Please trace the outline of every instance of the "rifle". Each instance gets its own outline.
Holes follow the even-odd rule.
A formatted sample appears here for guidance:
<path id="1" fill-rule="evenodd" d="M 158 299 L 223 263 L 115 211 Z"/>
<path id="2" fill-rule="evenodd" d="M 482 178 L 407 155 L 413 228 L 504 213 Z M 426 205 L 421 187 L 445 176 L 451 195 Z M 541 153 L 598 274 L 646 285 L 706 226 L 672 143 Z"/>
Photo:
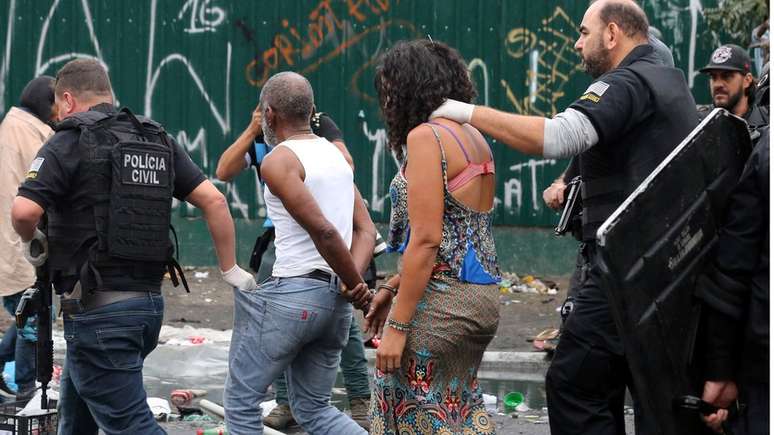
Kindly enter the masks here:
<path id="1" fill-rule="evenodd" d="M 47 387 L 52 378 L 53 366 L 52 313 L 51 309 L 52 301 L 52 285 L 48 266 L 46 262 L 43 265 L 36 267 L 36 279 L 35 284 L 24 292 L 18 305 L 15 313 L 17 329 L 21 330 L 25 325 L 26 321 L 32 316 L 37 315 L 36 367 L 36 380 L 42 384 L 41 409 L 48 409 Z M 39 240 L 32 240 L 30 249 L 32 256 L 38 256 L 44 249 Z M 45 216 L 40 226 L 42 232 L 46 232 Z"/>

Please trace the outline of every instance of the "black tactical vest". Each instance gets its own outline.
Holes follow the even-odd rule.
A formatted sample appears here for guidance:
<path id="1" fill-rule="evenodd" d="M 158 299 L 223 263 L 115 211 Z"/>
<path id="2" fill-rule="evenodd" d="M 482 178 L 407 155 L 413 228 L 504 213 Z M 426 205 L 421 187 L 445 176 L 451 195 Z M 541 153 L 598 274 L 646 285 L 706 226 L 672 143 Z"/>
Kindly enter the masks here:
<path id="1" fill-rule="evenodd" d="M 658 165 L 699 123 L 695 103 L 680 70 L 663 66 L 646 56 L 624 67 L 637 75 L 651 93 L 655 111 L 649 118 L 637 125 L 613 143 L 599 143 L 580 155 L 581 174 L 583 181 L 582 191 L 583 209 L 583 241 L 595 240 L 597 229 L 612 213 Z"/>
<path id="2" fill-rule="evenodd" d="M 56 277 L 79 277 L 85 289 L 101 289 L 103 278 L 122 276 L 145 280 L 161 280 L 166 265 L 174 263 L 172 244 L 169 237 L 174 181 L 174 149 L 162 127 L 153 121 L 145 118 L 137 119 L 127 108 L 119 112 L 110 114 L 92 110 L 70 116 L 57 126 L 57 130 L 80 129 L 80 137 L 77 149 L 80 156 L 79 175 L 73 189 L 83 194 L 76 200 L 48 212 L 48 237 L 50 248 L 49 264 Z"/>

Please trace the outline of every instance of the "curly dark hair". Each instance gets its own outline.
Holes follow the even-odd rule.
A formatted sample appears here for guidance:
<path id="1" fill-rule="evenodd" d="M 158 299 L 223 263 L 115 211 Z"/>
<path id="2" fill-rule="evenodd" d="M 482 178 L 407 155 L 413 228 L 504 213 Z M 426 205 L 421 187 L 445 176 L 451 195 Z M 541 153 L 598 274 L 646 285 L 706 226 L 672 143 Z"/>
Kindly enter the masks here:
<path id="1" fill-rule="evenodd" d="M 476 97 L 476 91 L 465 62 L 457 50 L 441 42 L 422 39 L 398 42 L 381 57 L 376 70 L 375 85 L 383 117 L 387 127 L 389 146 L 399 159 L 403 159 L 403 149 L 408 133 L 417 126 L 427 121 L 430 114 L 448 98 L 469 103 Z"/>

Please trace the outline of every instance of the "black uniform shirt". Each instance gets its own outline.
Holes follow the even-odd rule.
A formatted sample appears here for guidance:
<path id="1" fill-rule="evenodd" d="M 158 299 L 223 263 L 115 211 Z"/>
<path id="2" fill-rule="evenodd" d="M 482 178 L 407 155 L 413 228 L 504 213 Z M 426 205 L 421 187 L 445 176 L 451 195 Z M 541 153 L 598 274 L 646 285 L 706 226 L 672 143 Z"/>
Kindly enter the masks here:
<path id="1" fill-rule="evenodd" d="M 644 165 L 654 167 L 662 158 L 654 147 L 642 147 L 641 138 L 633 138 L 635 132 L 646 129 L 657 130 L 654 120 L 656 112 L 655 96 L 646 82 L 629 67 L 636 62 L 661 65 L 650 45 L 637 46 L 612 70 L 600 76 L 570 107 L 583 113 L 588 117 L 598 134 L 600 141 L 575 159 L 579 161 L 584 183 L 622 173 L 622 165 L 631 162 L 629 156 L 639 153 L 640 165 L 645 159 L 654 160 Z M 576 306 L 583 311 L 582 320 L 577 320 L 578 316 L 570 316 L 565 327 L 588 343 L 603 344 L 608 349 L 618 354 L 623 354 L 623 345 L 618 337 L 617 330 L 610 313 L 607 295 L 599 284 L 601 272 L 595 265 L 590 271 L 576 299 Z M 584 207 L 590 206 L 584 198 Z M 619 192 L 625 197 L 629 192 Z M 617 157 L 621 156 L 627 156 L 626 160 Z M 657 131 L 647 131 L 649 135 Z M 695 106 L 691 100 L 692 111 Z"/>
<path id="2" fill-rule="evenodd" d="M 65 202 L 83 203 L 79 199 L 85 192 L 74 191 L 73 187 L 79 185 L 76 178 L 86 176 L 79 171 L 80 163 L 78 144 L 80 131 L 75 129 L 70 129 L 57 132 L 41 147 L 25 180 L 19 188 L 18 195 L 34 201 L 44 209 L 49 209 Z M 169 137 L 174 147 L 174 168 L 175 172 L 174 193 L 175 198 L 183 200 L 201 183 L 206 180 L 205 176 L 179 144 L 173 138 Z M 106 113 L 115 113 L 115 109 L 110 104 L 100 104 L 90 109 Z"/>
<path id="3" fill-rule="evenodd" d="M 34 201 L 45 210 L 58 209 L 67 204 L 82 204 L 90 202 L 87 192 L 76 188 L 86 184 L 84 178 L 90 176 L 81 169 L 78 144 L 81 131 L 74 129 L 67 129 L 56 133 L 41 148 L 32 164 L 25 180 L 19 188 L 18 195 Z M 173 196 L 183 201 L 206 178 L 184 150 L 173 138 L 169 138 L 174 147 L 174 163 L 175 177 Z M 130 275 L 114 276 L 103 276 L 105 286 L 118 289 L 144 291 L 161 287 L 161 273 L 156 277 L 138 278 Z M 77 282 L 75 277 L 54 277 L 54 285 L 58 292 L 69 292 Z M 110 114 L 115 113 L 114 107 L 108 104 L 100 104 L 90 109 Z"/>
<path id="4" fill-rule="evenodd" d="M 626 67 L 642 57 L 655 56 L 653 47 L 649 45 L 640 45 L 632 50 L 621 62 L 618 67 L 600 76 L 570 107 L 584 113 L 590 120 L 598 134 L 600 144 L 611 144 L 617 141 L 634 127 L 650 116 L 654 110 L 650 91 L 640 78 L 632 71 Z"/>
<path id="5" fill-rule="evenodd" d="M 610 153 L 609 147 L 620 147 L 628 144 L 618 141 L 635 126 L 651 114 L 650 99 L 650 91 L 641 80 L 630 70 L 623 68 L 645 53 L 653 53 L 652 47 L 644 45 L 636 48 L 614 69 L 600 76 L 570 107 L 583 113 L 589 118 L 599 137 L 599 143 L 586 152 L 589 154 Z M 576 303 L 585 304 L 587 322 L 573 322 L 571 329 L 574 333 L 592 342 L 606 342 L 607 348 L 622 354 L 623 348 L 609 313 L 606 295 L 601 287 L 585 285 L 585 290 L 578 294 Z M 610 159 L 596 158 L 586 158 L 585 162 L 594 174 L 605 174 L 614 173 L 618 168 L 608 167 Z M 575 156 L 573 160 L 579 167 L 581 156 Z"/>

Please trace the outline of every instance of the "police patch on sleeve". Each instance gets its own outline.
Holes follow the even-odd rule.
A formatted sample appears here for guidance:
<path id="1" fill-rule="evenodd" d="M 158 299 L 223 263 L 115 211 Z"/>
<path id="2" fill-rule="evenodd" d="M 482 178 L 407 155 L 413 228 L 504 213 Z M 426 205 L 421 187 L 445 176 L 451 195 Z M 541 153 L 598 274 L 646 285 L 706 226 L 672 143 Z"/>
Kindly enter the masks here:
<path id="1" fill-rule="evenodd" d="M 36 157 L 32 162 L 26 176 L 27 179 L 35 179 L 45 159 L 42 157 Z"/>
<path id="2" fill-rule="evenodd" d="M 169 184 L 169 170 L 170 162 L 168 153 L 129 149 L 126 148 L 122 150 L 121 161 L 121 180 L 122 184 L 138 185 L 153 187 L 167 187 Z"/>
<path id="3" fill-rule="evenodd" d="M 582 100 L 588 100 L 595 103 L 598 103 L 610 85 L 603 81 L 598 81 L 591 84 L 580 98 Z"/>

